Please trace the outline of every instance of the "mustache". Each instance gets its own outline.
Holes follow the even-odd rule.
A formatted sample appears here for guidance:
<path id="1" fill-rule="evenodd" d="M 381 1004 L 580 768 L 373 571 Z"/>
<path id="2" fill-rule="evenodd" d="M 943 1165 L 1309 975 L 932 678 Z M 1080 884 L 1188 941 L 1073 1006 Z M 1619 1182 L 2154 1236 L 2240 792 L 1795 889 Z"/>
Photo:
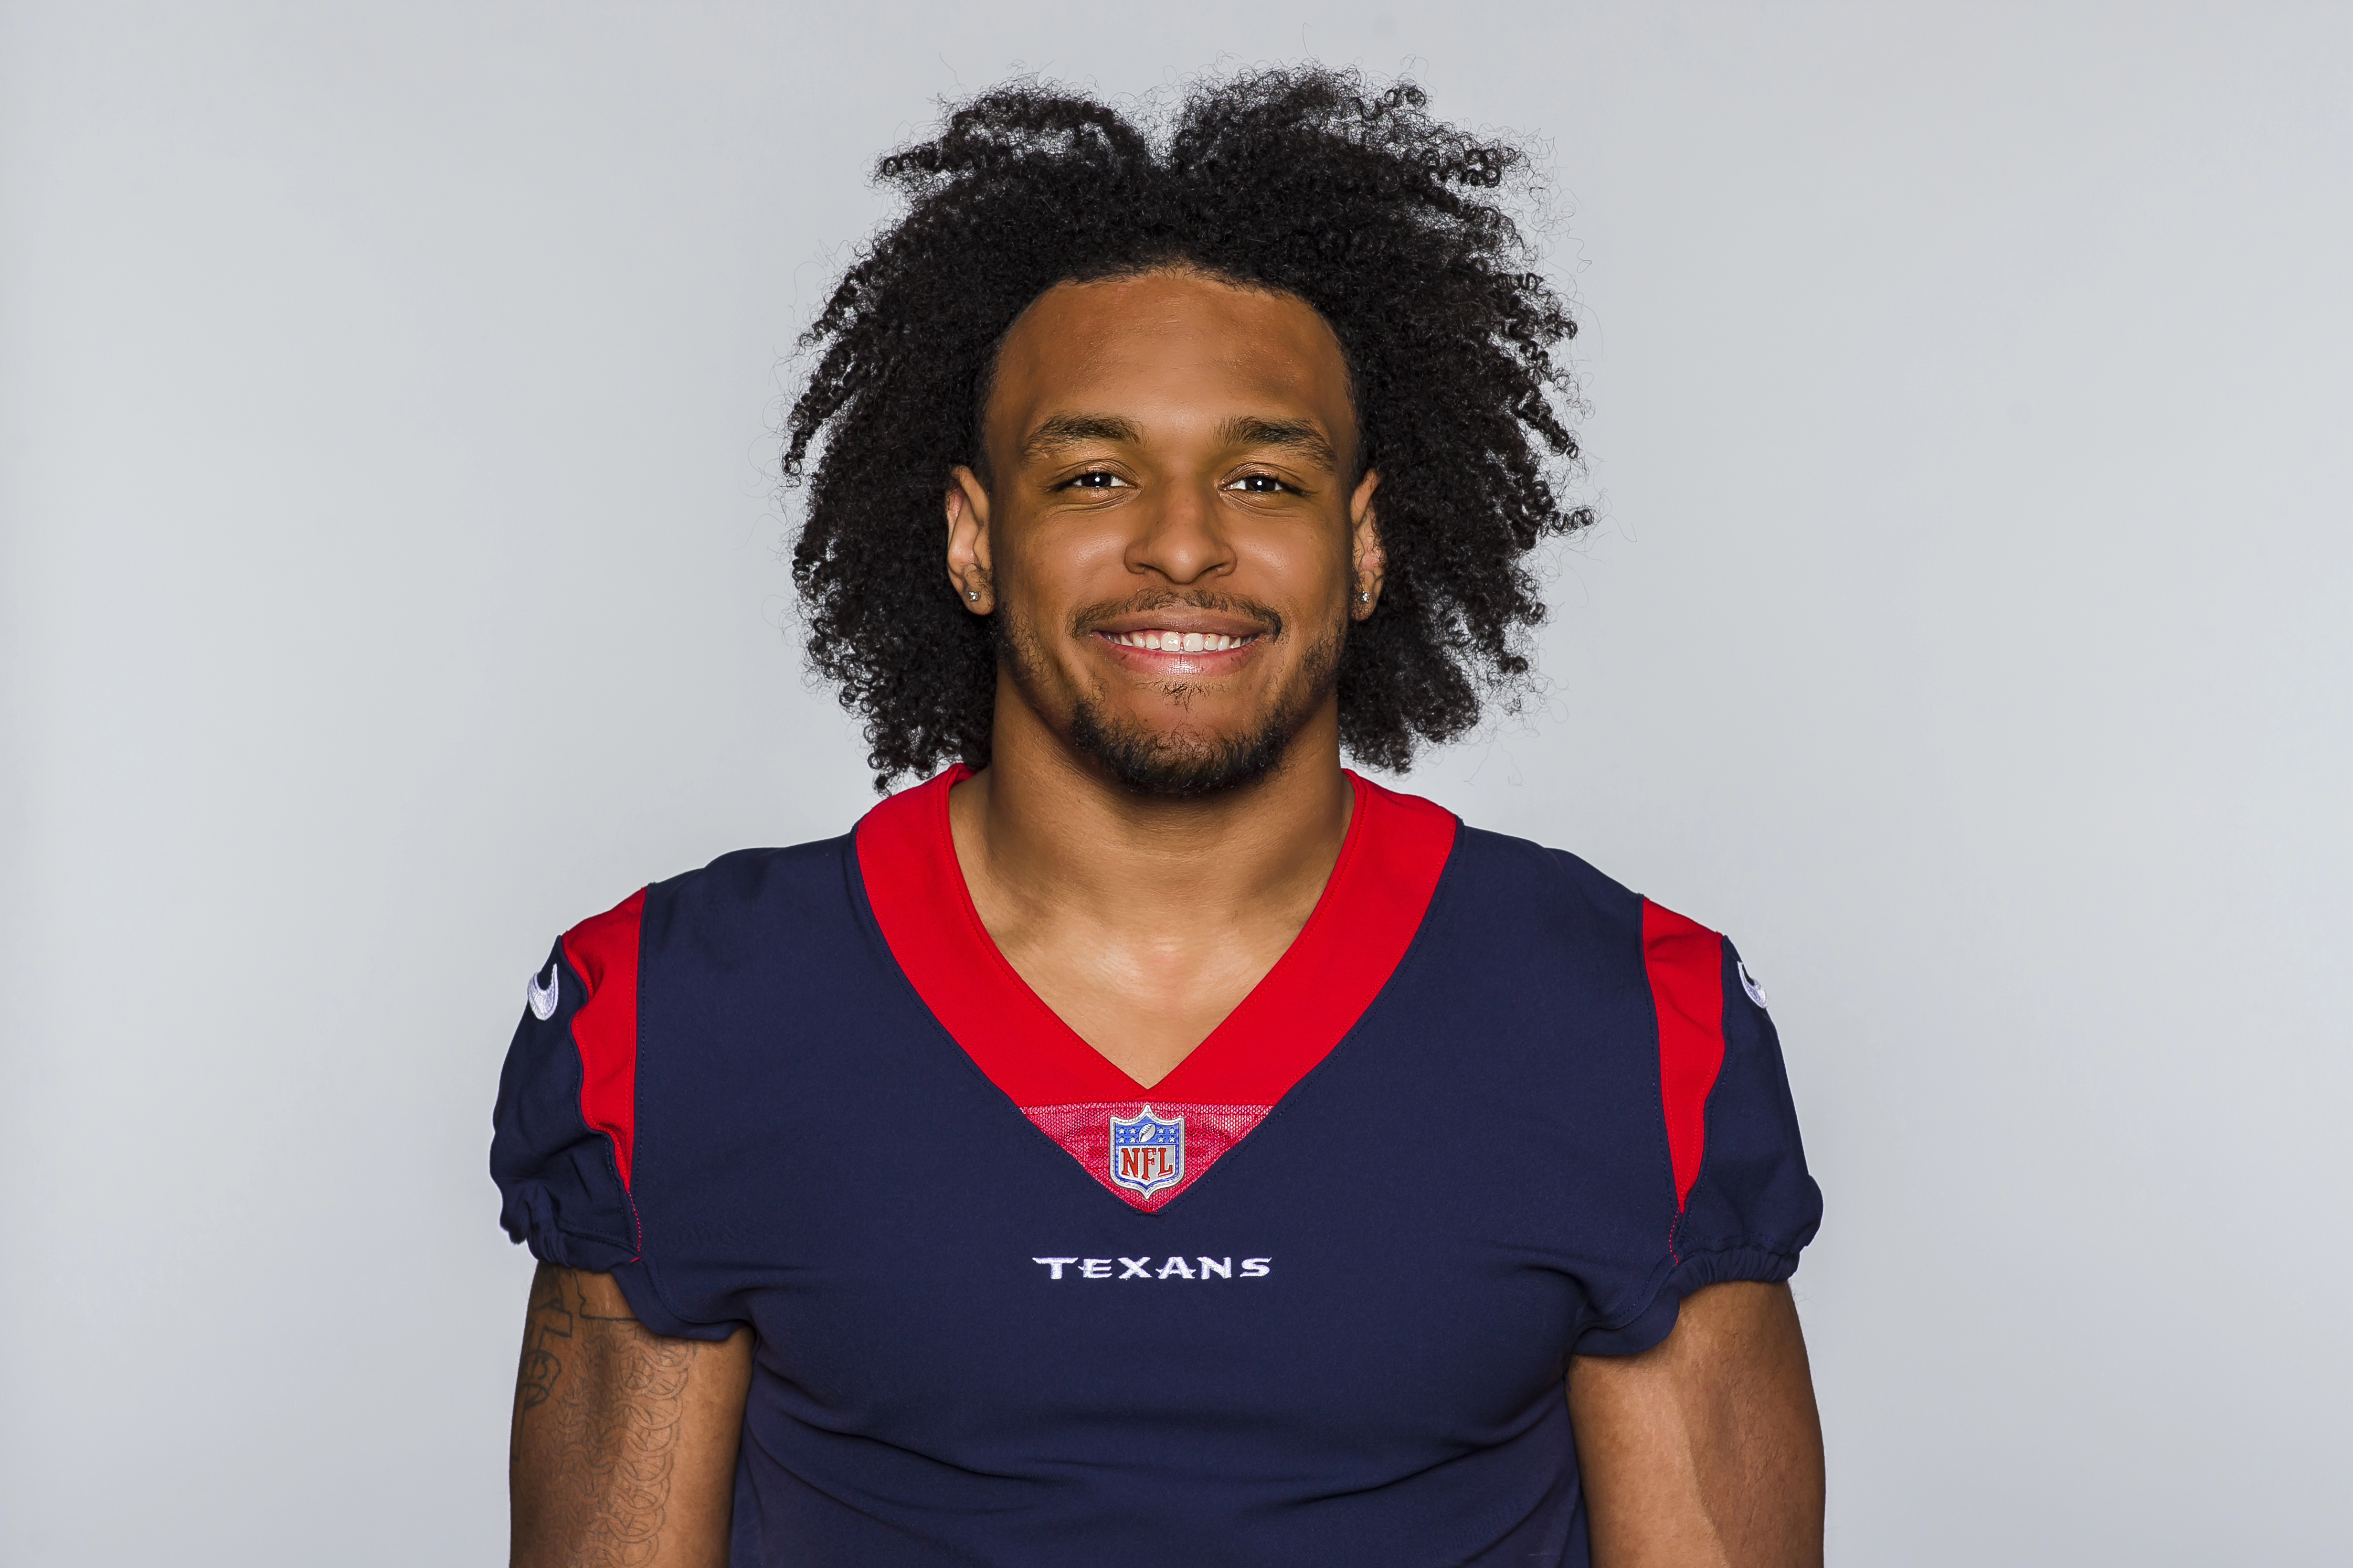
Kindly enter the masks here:
<path id="1" fill-rule="evenodd" d="M 1232 595 L 1201 591 L 1162 589 L 1143 592 L 1120 601 L 1108 601 L 1082 607 L 1072 616 L 1073 633 L 1087 636 L 1104 625 L 1124 616 L 1173 609 L 1191 609 L 1239 617 L 1254 623 L 1261 634 L 1271 638 L 1280 637 L 1285 626 L 1282 615 L 1270 605 Z"/>

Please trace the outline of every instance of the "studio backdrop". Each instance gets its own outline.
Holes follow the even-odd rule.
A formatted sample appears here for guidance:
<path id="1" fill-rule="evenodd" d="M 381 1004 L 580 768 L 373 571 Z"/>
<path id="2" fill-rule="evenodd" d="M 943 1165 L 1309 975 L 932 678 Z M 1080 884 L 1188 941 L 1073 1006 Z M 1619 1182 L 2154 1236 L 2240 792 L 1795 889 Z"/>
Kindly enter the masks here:
<path id="1" fill-rule="evenodd" d="M 1835 1565 L 2341 1563 L 2352 1530 L 2347 1171 L 2353 541 L 2345 452 L 2353 418 L 2353 14 L 2341 5 L 1106 4 L 92 4 L 8 5 L 0 25 L 0 1560 L 17 1567 L 490 1563 L 504 1560 L 504 1447 L 529 1260 L 500 1234 L 485 1160 L 497 1070 L 532 968 L 565 924 L 729 848 L 837 835 L 873 797 L 852 725 L 801 673 L 775 458 L 796 335 L 884 205 L 867 172 L 955 96 L 1028 70 L 1144 100 L 1204 69 L 1312 58 L 1422 82 L 1440 116 L 1536 140 L 1547 172 L 1543 264 L 1576 302 L 1591 532 L 1550 556 L 1540 699 L 1418 765 L 1407 783 L 1477 824 L 1547 841 L 1736 938 L 1772 999 L 1828 1218 L 1796 1279 L 1827 1427 Z"/>

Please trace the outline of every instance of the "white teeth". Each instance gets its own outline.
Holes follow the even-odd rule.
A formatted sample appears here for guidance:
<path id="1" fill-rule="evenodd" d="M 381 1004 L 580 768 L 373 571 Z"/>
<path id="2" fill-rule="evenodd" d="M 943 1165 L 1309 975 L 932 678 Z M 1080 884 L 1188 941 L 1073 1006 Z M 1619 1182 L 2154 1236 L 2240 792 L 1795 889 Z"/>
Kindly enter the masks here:
<path id="1" fill-rule="evenodd" d="M 1161 651 L 1176 652 L 1224 651 L 1242 646 L 1249 638 L 1219 634 L 1185 633 L 1149 630 L 1114 635 L 1112 639 L 1122 646 Z"/>

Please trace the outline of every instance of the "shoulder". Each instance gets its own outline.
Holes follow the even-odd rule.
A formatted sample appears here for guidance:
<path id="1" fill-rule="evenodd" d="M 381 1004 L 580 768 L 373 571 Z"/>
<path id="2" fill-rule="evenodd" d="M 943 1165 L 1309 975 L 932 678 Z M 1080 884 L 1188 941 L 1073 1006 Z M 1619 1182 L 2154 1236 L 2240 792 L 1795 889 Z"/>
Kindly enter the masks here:
<path id="1" fill-rule="evenodd" d="M 1463 826 L 1458 833 L 1431 918 L 1465 965 L 1490 975 L 1515 973 L 1568 1010 L 1580 1010 L 1606 1000 L 1638 1003 L 1622 1013 L 1629 1048 L 1646 1047 L 1662 1030 L 1675 1035 L 1675 1020 L 1687 1011 L 1721 1016 L 1720 994 L 1739 963 L 1731 944 L 1719 931 L 1634 891 L 1575 854 L 1508 835 Z"/>
<path id="2" fill-rule="evenodd" d="M 1444 823 L 1452 835 L 1440 892 L 1451 895 L 1448 917 L 1512 928 L 1525 939 L 1588 944 L 1598 942 L 1641 951 L 1687 940 L 1724 941 L 1717 931 L 1655 902 L 1608 875 L 1577 854 L 1521 837 L 1468 826 L 1441 805 L 1427 799 L 1376 787 L 1391 822 Z"/>
<path id="3" fill-rule="evenodd" d="M 706 960 L 725 963 L 750 951 L 775 952 L 779 937 L 805 939 L 814 931 L 838 929 L 855 921 L 854 863 L 848 836 L 784 847 L 746 848 L 723 855 L 705 866 L 645 885 L 612 908 L 575 924 L 561 938 L 566 957 L 577 967 L 592 954 L 603 955 L 607 965 L 625 950 L 639 962 Z"/>
<path id="4" fill-rule="evenodd" d="M 1573 853 L 1524 838 L 1466 826 L 1458 836 L 1458 850 L 1471 873 L 1496 886 L 1604 918 L 1623 918 L 1641 903 L 1641 896 Z"/>
<path id="5" fill-rule="evenodd" d="M 1451 919 L 1464 921 L 1506 948 L 1535 946 L 1560 955 L 1571 951 L 1637 953 L 1642 942 L 1647 900 L 1575 854 L 1508 835 L 1464 826 L 1458 834 L 1442 888 Z"/>
<path id="6" fill-rule="evenodd" d="M 697 870 L 649 884 L 564 931 L 536 976 L 501 1072 L 491 1161 L 508 1231 L 545 1260 L 601 1272 L 639 1261 L 646 1243 L 639 1194 L 645 1153 L 672 1131 L 682 1088 L 705 1074 L 712 1041 L 744 1035 L 741 1020 L 795 1016 L 798 1004 L 840 991 L 863 939 L 845 837 L 784 848 L 735 851 Z"/>
<path id="7" fill-rule="evenodd" d="M 658 919 L 669 933 L 720 942 L 776 925 L 838 921 L 849 909 L 856 868 L 849 835 L 790 847 L 741 849 L 720 857 L 703 867 L 651 885 L 646 889 L 650 919 Z"/>
<path id="8" fill-rule="evenodd" d="M 1576 855 L 1509 836 L 1464 827 L 1458 835 L 1442 890 L 1444 935 L 1434 955 L 1454 1016 L 1518 1020 L 1575 1081 L 1576 1154 L 1590 1191 L 1612 1194 L 1609 1215 L 1588 1215 L 1593 1235 L 1616 1237 L 1584 1266 L 1596 1300 L 1595 1321 L 1578 1337 L 1578 1353 L 1632 1353 L 1664 1337 L 1682 1295 L 1719 1279 L 1779 1279 L 1789 1273 L 1821 1217 L 1820 1194 L 1808 1173 L 1776 1028 L 1730 941 L 1715 930 L 1633 891 Z"/>
<path id="9" fill-rule="evenodd" d="M 1528 840 L 1469 826 L 1445 806 L 1424 797 L 1381 786 L 1357 775 L 1360 801 L 1373 808 L 1385 850 L 1379 857 L 1386 880 L 1403 884 L 1417 866 L 1443 867 L 1435 883 L 1432 909 L 1448 924 L 1495 925 L 1516 932 L 1518 947 L 1530 939 L 1605 940 L 1611 936 L 1640 938 L 1642 899 L 1575 855 Z"/>

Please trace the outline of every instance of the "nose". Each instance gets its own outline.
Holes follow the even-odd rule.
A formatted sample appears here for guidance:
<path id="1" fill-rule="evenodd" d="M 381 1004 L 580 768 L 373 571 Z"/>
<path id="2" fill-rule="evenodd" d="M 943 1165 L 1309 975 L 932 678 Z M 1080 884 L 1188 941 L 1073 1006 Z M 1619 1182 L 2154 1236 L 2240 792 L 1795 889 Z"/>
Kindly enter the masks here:
<path id="1" fill-rule="evenodd" d="M 1139 526 L 1125 552 L 1125 563 L 1132 574 L 1158 575 L 1174 585 L 1190 585 L 1222 574 L 1233 569 L 1235 559 L 1210 480 L 1205 479 L 1164 484 L 1145 506 L 1130 509 Z"/>

